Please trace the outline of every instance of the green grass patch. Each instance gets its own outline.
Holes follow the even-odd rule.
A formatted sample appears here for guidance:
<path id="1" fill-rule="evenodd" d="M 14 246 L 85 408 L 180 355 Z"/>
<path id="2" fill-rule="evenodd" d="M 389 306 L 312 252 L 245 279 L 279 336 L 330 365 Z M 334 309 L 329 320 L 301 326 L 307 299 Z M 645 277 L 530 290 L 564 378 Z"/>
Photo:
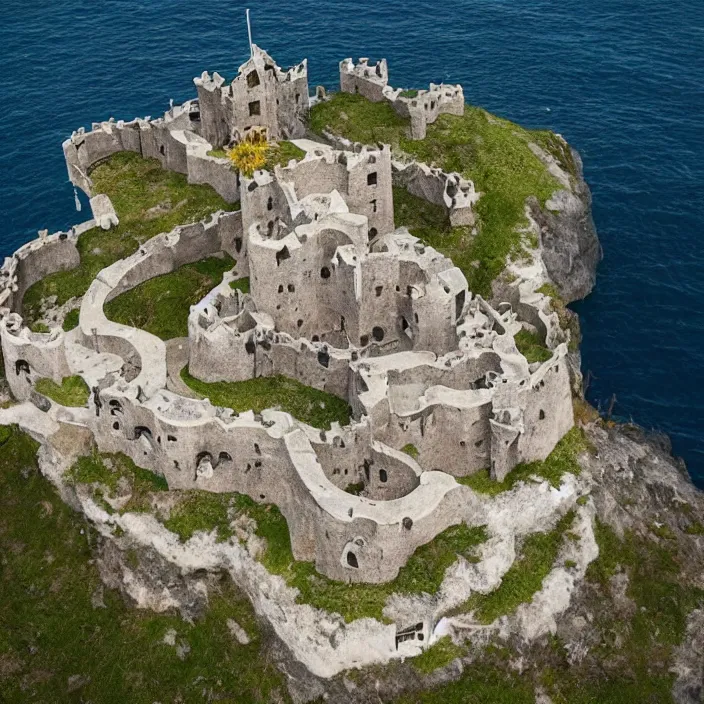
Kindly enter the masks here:
<path id="1" fill-rule="evenodd" d="M 404 90 L 399 93 L 399 97 L 404 98 L 412 99 L 418 96 L 419 92 L 417 89 L 407 89 L 409 90 Z"/>
<path id="2" fill-rule="evenodd" d="M 57 304 L 61 305 L 74 296 L 83 296 L 100 270 L 136 251 L 141 244 L 158 234 L 172 230 L 177 225 L 196 222 L 220 209 L 228 211 L 237 209 L 238 205 L 226 203 L 210 186 L 187 184 L 186 176 L 163 170 L 156 159 L 144 159 L 135 153 L 123 152 L 112 156 L 95 168 L 91 175 L 96 193 L 104 193 L 109 196 L 120 219 L 120 225 L 107 231 L 94 228 L 80 236 L 77 245 L 82 262 L 75 269 L 50 275 L 34 285 L 26 292 L 23 303 L 24 318 L 29 324 L 38 318 L 41 301 L 51 295 L 57 295 Z"/>
<path id="3" fill-rule="evenodd" d="M 530 602 L 535 594 L 541 589 L 543 580 L 550 572 L 554 564 L 565 533 L 574 521 L 574 512 L 569 511 L 558 523 L 551 532 L 531 534 L 525 538 L 520 556 L 505 574 L 498 588 L 486 595 L 475 593 L 457 611 L 461 613 L 473 611 L 476 618 L 483 624 L 489 624 L 499 617 L 513 613 L 521 604 Z"/>
<path id="4" fill-rule="evenodd" d="M 301 161 L 307 153 L 289 141 L 280 141 L 270 149 L 268 157 L 266 168 L 272 171 L 277 164 L 284 167 L 292 160 Z"/>
<path id="5" fill-rule="evenodd" d="M 468 477 L 457 478 L 458 482 L 467 486 L 480 493 L 495 495 L 511 489 L 520 481 L 527 481 L 533 476 L 547 480 L 554 488 L 559 488 L 564 473 L 570 473 L 578 476 L 581 470 L 578 460 L 579 455 L 588 449 L 584 434 L 580 428 L 574 427 L 559 441 L 550 455 L 542 462 L 535 462 L 517 465 L 506 477 L 502 482 L 495 481 L 490 478 L 489 470 L 481 470 Z"/>
<path id="6" fill-rule="evenodd" d="M 70 407 L 83 407 L 87 404 L 90 394 L 90 390 L 84 380 L 79 376 L 72 376 L 63 378 L 61 385 L 57 385 L 53 380 L 46 378 L 38 379 L 35 385 L 36 391 L 63 406 Z"/>
<path id="7" fill-rule="evenodd" d="M 64 331 L 67 332 L 76 328 L 79 324 L 80 312 L 80 307 L 72 310 L 67 313 L 64 319 L 63 326 L 62 326 Z"/>
<path id="8" fill-rule="evenodd" d="M 704 525 L 700 522 L 694 522 L 685 527 L 684 532 L 690 535 L 704 535 Z"/>
<path id="9" fill-rule="evenodd" d="M 440 639 L 420 655 L 412 659 L 411 662 L 416 669 L 425 674 L 429 674 L 438 669 L 447 666 L 456 659 L 466 655 L 467 651 L 466 647 L 456 645 L 448 635 Z"/>
<path id="10" fill-rule="evenodd" d="M 329 100 L 316 105 L 311 109 L 310 128 L 319 134 L 326 128 L 349 139 L 369 144 L 383 142 L 423 162 L 436 165 L 447 171 L 456 171 L 471 179 L 482 196 L 476 206 L 478 233 L 474 238 L 464 228 L 456 228 L 443 238 L 439 232 L 436 240 L 427 243 L 451 257 L 467 278 L 470 290 L 485 296 L 490 296 L 492 282 L 504 269 L 507 258 L 524 256 L 524 243 L 517 229 L 526 223 L 524 204 L 529 195 L 535 196 L 542 205 L 561 185 L 527 146 L 530 141 L 545 143 L 547 139 L 544 132 L 532 132 L 506 120 L 494 116 L 479 108 L 466 105 L 464 117 L 443 115 L 428 128 L 425 140 L 410 140 L 406 135 L 408 120 L 400 118 L 387 103 L 373 103 L 358 95 L 336 93 Z M 404 224 L 399 216 L 396 223 Z"/>
<path id="11" fill-rule="evenodd" d="M 35 322 L 30 325 L 30 330 L 35 333 L 49 333 L 50 331 L 49 326 L 42 322 Z"/>
<path id="12" fill-rule="evenodd" d="M 523 355 L 529 363 L 542 362 L 548 361 L 552 356 L 552 352 L 547 349 L 536 333 L 522 329 L 515 335 L 514 339 L 519 352 Z"/>
<path id="13" fill-rule="evenodd" d="M 471 561 L 476 560 L 475 549 L 488 538 L 484 527 L 471 527 L 461 524 L 449 528 L 441 533 L 432 541 L 418 548 L 401 569 L 396 579 L 386 584 L 349 584 L 331 580 L 317 573 L 312 563 L 291 562 L 288 568 L 280 573 L 290 585 L 300 590 L 298 601 L 332 612 L 338 613 L 348 622 L 365 617 L 369 617 L 384 621 L 383 609 L 387 599 L 392 593 L 411 594 L 436 594 L 442 583 L 446 571 L 461 555 Z"/>
<path id="14" fill-rule="evenodd" d="M 650 525 L 650 530 L 658 537 L 662 539 L 669 540 L 676 540 L 676 536 L 670 527 L 666 524 L 658 525 L 654 523 Z"/>
<path id="15" fill-rule="evenodd" d="M 536 291 L 549 297 L 552 311 L 557 314 L 560 327 L 570 332 L 570 339 L 568 345 L 569 351 L 577 351 L 581 338 L 581 333 L 578 316 L 568 309 L 556 288 L 551 284 L 545 284 Z"/>
<path id="16" fill-rule="evenodd" d="M 234 290 L 240 290 L 241 292 L 246 294 L 250 292 L 250 281 L 249 277 L 245 277 L 230 282 L 230 288 Z"/>
<path id="17" fill-rule="evenodd" d="M 410 443 L 405 445 L 405 446 L 401 448 L 401 452 L 402 452 L 417 460 L 418 456 L 419 456 L 419 452 L 416 446 Z"/>
<path id="18" fill-rule="evenodd" d="M 266 551 L 258 558 L 269 571 L 277 574 L 286 570 L 293 560 L 288 527 L 286 520 L 275 505 L 257 503 L 246 495 L 235 493 L 214 494 L 210 492 L 194 490 L 183 493 L 182 497 L 172 510 L 169 517 L 164 523 L 165 527 L 178 535 L 184 543 L 199 531 L 208 533 L 215 530 L 218 542 L 225 542 L 235 534 L 230 524 L 241 514 L 245 514 L 256 521 L 256 534 L 267 540 Z"/>
<path id="19" fill-rule="evenodd" d="M 107 511 L 112 512 L 107 503 L 103 492 L 107 491 L 109 498 L 114 498 L 122 484 L 126 482 L 131 492 L 131 497 L 121 512 L 144 512 L 150 509 L 149 497 L 153 492 L 168 491 L 168 484 L 165 478 L 150 471 L 139 467 L 125 454 L 99 454 L 96 449 L 91 455 L 80 457 L 68 471 L 66 475 L 67 481 L 76 484 L 94 485 L 94 496 Z"/>
<path id="20" fill-rule="evenodd" d="M 212 149 L 214 150 L 209 150 L 207 153 L 208 156 L 219 158 L 228 158 L 228 154 L 226 150 L 224 149 Z"/>
<path id="21" fill-rule="evenodd" d="M 273 701 L 288 701 L 283 679 L 268 657 L 249 600 L 228 581 L 209 594 L 208 608 L 203 618 L 189 624 L 172 612 L 160 614 L 128 606 L 118 593 L 105 589 L 103 597 L 105 609 L 94 606 L 91 599 L 101 584 L 91 547 L 97 540 L 81 515 L 71 510 L 37 468 L 35 455 L 39 445 L 13 428 L 0 453 L 0 552 L 2 556 L 0 618 L 1 699 L 8 702 L 98 702 L 105 704 L 203 701 L 203 691 L 214 701 L 264 704 Z M 228 630 L 227 619 L 234 619 L 251 637 L 251 644 L 242 647 Z M 191 649 L 180 659 L 176 648 L 162 642 L 168 630 L 175 629 L 177 645 L 186 645 Z M 86 683 L 74 693 L 68 693 L 68 680 L 78 674 Z"/>
<path id="22" fill-rule="evenodd" d="M 221 257 L 211 257 L 182 267 L 171 273 L 153 278 L 120 295 L 105 305 L 105 314 L 112 321 L 147 331 L 164 340 L 188 336 L 188 317 L 191 306 L 197 303 L 218 284 L 222 282 L 223 274 L 232 269 L 235 263 L 233 259 L 226 254 Z"/>
<path id="23" fill-rule="evenodd" d="M 230 408 L 239 413 L 249 410 L 259 413 L 267 408 L 279 408 L 301 421 L 317 428 L 330 429 L 331 423 L 337 421 L 343 426 L 350 424 L 351 410 L 346 401 L 325 392 L 313 389 L 285 376 L 262 377 L 240 382 L 223 382 L 209 383 L 198 380 L 190 375 L 185 367 L 181 373 L 181 378 L 191 389 L 201 396 L 209 398 L 214 405 Z"/>

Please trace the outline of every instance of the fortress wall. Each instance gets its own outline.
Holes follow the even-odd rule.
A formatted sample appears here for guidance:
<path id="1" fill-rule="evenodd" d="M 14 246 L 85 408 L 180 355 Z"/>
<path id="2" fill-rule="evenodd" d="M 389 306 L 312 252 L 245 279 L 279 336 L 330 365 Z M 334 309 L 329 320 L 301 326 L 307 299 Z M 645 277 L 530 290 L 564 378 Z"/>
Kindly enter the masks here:
<path id="1" fill-rule="evenodd" d="M 224 79 L 215 72 L 212 78 L 205 71 L 202 76 L 193 80 L 196 86 L 200 110 L 201 132 L 202 136 L 216 149 L 228 144 L 230 140 L 230 129 L 227 118 L 227 113 L 223 98 L 223 87 Z"/>
<path id="2" fill-rule="evenodd" d="M 569 379 L 569 370 L 566 357 L 566 347 L 563 343 L 558 349 L 551 360 L 542 365 L 532 376 L 523 393 L 523 417 L 524 431 L 518 439 L 518 451 L 521 462 L 544 461 L 558 442 L 574 425 L 573 407 Z"/>
<path id="3" fill-rule="evenodd" d="M 364 466 L 365 486 L 365 496 L 375 500 L 388 501 L 400 498 L 409 494 L 420 485 L 420 476 L 423 471 L 416 461 L 409 456 L 379 442 L 373 442 L 371 448 L 371 461 Z"/>
<path id="4" fill-rule="evenodd" d="M 58 233 L 45 238 L 39 238 L 24 245 L 13 254 L 17 262 L 17 267 L 15 271 L 17 289 L 12 295 L 12 309 L 16 312 L 21 313 L 24 294 L 34 284 L 51 274 L 72 269 L 78 266 L 80 262 L 80 256 L 76 246 L 77 235 L 72 235 L 64 233 Z"/>
<path id="5" fill-rule="evenodd" d="M 227 203 L 235 203 L 239 201 L 240 196 L 238 171 L 232 167 L 230 163 L 218 158 L 200 154 L 191 149 L 187 151 L 186 164 L 188 183 L 195 184 L 209 184 Z"/>
<path id="6" fill-rule="evenodd" d="M 388 67 L 385 58 L 373 65 L 369 64 L 368 59 L 360 59 L 359 64 L 355 65 L 350 57 L 340 63 L 340 87 L 342 92 L 361 95 L 373 102 L 381 102 L 385 99 L 383 91 L 388 82 Z"/>
<path id="7" fill-rule="evenodd" d="M 279 82 L 277 86 L 277 119 L 282 139 L 302 138 L 306 132 L 305 121 L 309 111 L 309 93 L 307 71 L 307 59 L 300 64 L 290 69 L 286 74 L 288 79 Z"/>
<path id="8" fill-rule="evenodd" d="M 301 430 L 288 430 L 281 436 L 277 423 L 267 430 L 250 413 L 226 424 L 211 415 L 205 402 L 176 402 L 188 417 L 195 415 L 187 407 L 205 409 L 205 418 L 168 421 L 169 403 L 174 397 L 164 393 L 149 402 L 163 409 L 164 414 L 120 396 L 112 396 L 109 390 L 101 395 L 103 410 L 94 422 L 98 446 L 105 452 L 124 452 L 140 466 L 162 473 L 172 489 L 200 488 L 208 491 L 245 493 L 256 501 L 277 504 L 288 522 L 294 555 L 298 560 L 315 561 L 317 569 L 333 579 L 379 582 L 392 579 L 414 550 L 463 516 L 463 489 L 442 474 L 431 474 L 414 489 L 422 494 L 416 497 L 412 493 L 388 504 L 346 494 L 328 481 L 310 442 Z M 397 494 L 411 483 L 408 466 L 413 463 L 377 447 L 374 456 L 377 466 L 382 460 L 388 466 L 390 491 Z M 357 568 L 347 563 L 346 553 L 356 550 Z M 272 413 L 264 416 L 286 423 L 284 414 Z M 352 443 L 345 448 L 355 456 L 358 448 Z M 338 442 L 336 453 L 343 453 L 343 449 Z M 328 459 L 335 450 L 328 450 Z"/>
<path id="9" fill-rule="evenodd" d="M 11 332 L 8 328 L 8 319 L 4 318 L 0 323 L 0 339 L 5 368 L 5 376 L 13 396 L 19 401 L 29 400 L 33 392 L 33 386 L 39 378 L 50 378 L 59 385 L 63 378 L 71 374 L 66 360 L 64 331 L 57 329 L 49 333 L 33 333 L 27 327 Z"/>

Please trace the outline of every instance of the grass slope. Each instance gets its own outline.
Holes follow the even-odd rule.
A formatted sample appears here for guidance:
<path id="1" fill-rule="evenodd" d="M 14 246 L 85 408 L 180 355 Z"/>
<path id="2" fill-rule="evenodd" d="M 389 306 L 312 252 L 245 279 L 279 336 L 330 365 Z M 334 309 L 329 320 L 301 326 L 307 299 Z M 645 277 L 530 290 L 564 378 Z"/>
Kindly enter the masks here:
<path id="1" fill-rule="evenodd" d="M 257 413 L 269 408 L 279 408 L 303 422 L 321 429 L 330 429 L 332 422 L 336 421 L 343 425 L 350 424 L 351 410 L 347 402 L 335 396 L 304 385 L 292 379 L 283 376 L 263 377 L 240 382 L 223 382 L 209 383 L 198 380 L 190 375 L 185 367 L 181 373 L 181 377 L 186 384 L 199 395 L 209 398 L 214 405 L 231 408 L 237 412 L 252 410 Z"/>
<path id="2" fill-rule="evenodd" d="M 108 303 L 105 307 L 106 316 L 113 321 L 150 332 L 164 340 L 188 336 L 188 318 L 190 307 L 198 302 L 221 281 L 224 273 L 232 269 L 235 263 L 231 257 L 225 255 L 221 257 L 211 257 L 182 267 L 171 273 L 153 278 L 120 295 Z"/>
<path id="3" fill-rule="evenodd" d="M 177 225 L 196 222 L 220 209 L 230 211 L 238 208 L 237 204 L 228 204 L 209 186 L 188 184 L 185 176 L 163 170 L 157 160 L 147 159 L 130 152 L 114 154 L 91 173 L 96 193 L 104 193 L 109 196 L 120 219 L 119 227 L 106 231 L 96 227 L 80 236 L 77 245 L 81 258 L 81 264 L 75 269 L 50 275 L 33 286 L 26 292 L 23 303 L 25 319 L 31 324 L 38 316 L 41 299 L 56 294 L 58 305 L 64 304 L 71 297 L 83 295 L 100 270 L 136 251 L 140 244 L 160 233 L 169 231 Z"/>
<path id="4" fill-rule="evenodd" d="M 247 599 L 228 582 L 209 601 L 209 609 L 202 620 L 189 625 L 174 613 L 157 614 L 128 607 L 116 593 L 106 590 L 100 606 L 100 581 L 91 550 L 95 537 L 82 517 L 72 512 L 36 467 L 37 443 L 14 429 L 0 433 L 0 493 L 0 593 L 0 697 L 1 701 L 31 703 L 93 701 L 102 704 L 142 704 L 208 701 L 244 704 L 287 700 L 281 675 L 265 657 L 255 615 Z M 233 619 L 253 638 L 250 644 L 242 647 L 231 635 L 226 620 Z M 165 644 L 163 638 L 171 628 L 177 632 L 176 645 L 191 648 L 180 657 L 176 647 Z"/>
<path id="5" fill-rule="evenodd" d="M 329 101 L 318 103 L 311 109 L 310 128 L 319 134 L 326 129 L 352 140 L 370 144 L 381 142 L 391 144 L 393 148 L 426 163 L 436 165 L 447 171 L 456 171 L 471 179 L 482 196 L 476 206 L 479 233 L 474 237 L 469 228 L 450 228 L 448 223 L 437 221 L 432 233 L 427 230 L 422 234 L 415 231 L 414 223 L 404 223 L 402 214 L 397 214 L 397 223 L 407 225 L 411 231 L 448 256 L 464 271 L 471 291 L 487 296 L 492 282 L 504 269 L 507 257 L 522 257 L 524 243 L 516 229 L 526 222 L 524 208 L 527 196 L 536 196 L 542 205 L 560 185 L 528 147 L 528 142 L 533 141 L 549 149 L 563 164 L 567 162 L 568 152 L 551 132 L 530 131 L 473 106 L 466 106 L 463 117 L 444 115 L 429 127 L 425 140 L 411 140 L 406 137 L 407 120 L 400 118 L 387 103 L 373 103 L 358 95 L 335 93 Z M 569 153 L 569 168 L 574 166 Z"/>

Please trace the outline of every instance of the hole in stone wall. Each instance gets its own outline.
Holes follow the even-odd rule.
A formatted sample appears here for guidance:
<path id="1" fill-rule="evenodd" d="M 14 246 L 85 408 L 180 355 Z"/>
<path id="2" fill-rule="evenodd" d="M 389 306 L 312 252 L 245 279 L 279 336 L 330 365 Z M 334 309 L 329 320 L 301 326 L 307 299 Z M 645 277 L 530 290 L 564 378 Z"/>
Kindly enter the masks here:
<path id="1" fill-rule="evenodd" d="M 22 373 L 30 374 L 30 368 L 28 362 L 20 359 L 15 362 L 15 370 L 17 377 Z"/>
<path id="2" fill-rule="evenodd" d="M 295 292 L 295 286 L 292 284 L 288 284 L 287 288 L 288 292 L 292 292 L 291 293 Z"/>
<path id="3" fill-rule="evenodd" d="M 165 146 L 163 145 L 161 145 L 159 149 L 161 155 L 165 155 Z"/>
<path id="4" fill-rule="evenodd" d="M 260 446 L 256 443 L 254 443 L 254 448 L 255 454 L 260 455 L 261 455 L 261 453 Z"/>
<path id="5" fill-rule="evenodd" d="M 235 249 L 237 253 L 240 253 L 242 248 L 242 238 L 238 237 L 236 237 L 234 241 L 235 245 Z"/>
<path id="6" fill-rule="evenodd" d="M 267 205 L 267 210 L 270 211 L 273 209 L 273 199 L 271 196 L 268 198 Z"/>
<path id="7" fill-rule="evenodd" d="M 167 441 L 172 442 L 176 442 L 176 437 L 173 435 L 167 435 Z"/>
<path id="8" fill-rule="evenodd" d="M 373 227 L 369 229 L 368 234 L 368 238 L 370 241 L 374 239 L 378 234 L 378 230 Z"/>
<path id="9" fill-rule="evenodd" d="M 284 261 L 290 258 L 290 253 L 287 247 L 285 245 L 281 250 L 277 251 L 276 256 L 277 267 Z"/>
<path id="10" fill-rule="evenodd" d="M 352 552 L 351 551 L 347 553 L 347 555 L 346 559 L 348 566 L 349 566 L 353 568 L 358 568 L 359 567 L 358 562 L 356 555 Z"/>
<path id="11" fill-rule="evenodd" d="M 388 480 L 387 470 L 381 469 L 379 471 L 379 478 L 382 483 L 386 483 Z"/>
<path id="12" fill-rule="evenodd" d="M 377 211 L 377 200 L 375 199 L 373 200 L 372 200 L 370 204 L 372 207 L 372 212 L 376 213 Z"/>
<path id="13" fill-rule="evenodd" d="M 330 355 L 325 351 L 321 349 L 318 353 L 317 357 L 319 364 L 325 368 L 329 368 Z"/>
<path id="14" fill-rule="evenodd" d="M 232 458 L 230 454 L 226 452 L 220 452 L 219 455 L 218 459 L 218 463 L 227 462 L 232 462 Z"/>
<path id="15" fill-rule="evenodd" d="M 253 88 L 260 85 L 260 78 L 257 71 L 255 70 L 247 74 L 247 83 L 249 88 Z"/>
<path id="16" fill-rule="evenodd" d="M 298 328 L 302 327 L 303 323 L 303 320 L 301 319 L 300 318 L 297 322 L 297 326 Z"/>
<path id="17" fill-rule="evenodd" d="M 320 277 L 324 279 L 328 279 L 331 275 L 330 271 L 328 267 L 322 267 L 320 271 Z"/>
<path id="18" fill-rule="evenodd" d="M 413 525 L 413 520 L 409 517 L 405 517 L 402 522 L 403 528 L 407 530 L 411 529 Z"/>
<path id="19" fill-rule="evenodd" d="M 120 428 L 120 424 L 118 422 L 114 422 L 112 427 L 113 427 L 114 430 L 119 430 Z"/>
<path id="20" fill-rule="evenodd" d="M 375 341 L 380 342 L 384 339 L 385 334 L 384 329 L 376 325 L 372 330 L 372 336 Z"/>
<path id="21" fill-rule="evenodd" d="M 283 285 L 279 285 L 278 288 L 278 293 L 283 293 L 284 288 Z"/>
<path id="22" fill-rule="evenodd" d="M 380 297 L 382 294 L 383 290 L 383 286 L 379 286 L 375 287 L 375 293 L 377 297 Z"/>
<path id="23" fill-rule="evenodd" d="M 539 412 L 539 418 L 540 420 L 544 420 L 545 418 L 545 414 L 544 410 L 541 409 Z"/>
<path id="24" fill-rule="evenodd" d="M 249 116 L 257 116 L 261 115 L 261 105 L 260 101 L 253 101 L 248 104 L 249 110 Z"/>
<path id="25" fill-rule="evenodd" d="M 360 343 L 363 347 L 368 345 L 369 343 L 369 336 L 367 335 L 362 335 L 360 338 Z"/>
<path id="26" fill-rule="evenodd" d="M 377 172 L 372 172 L 367 175 L 367 182 L 368 186 L 376 186 L 378 182 L 378 176 Z"/>

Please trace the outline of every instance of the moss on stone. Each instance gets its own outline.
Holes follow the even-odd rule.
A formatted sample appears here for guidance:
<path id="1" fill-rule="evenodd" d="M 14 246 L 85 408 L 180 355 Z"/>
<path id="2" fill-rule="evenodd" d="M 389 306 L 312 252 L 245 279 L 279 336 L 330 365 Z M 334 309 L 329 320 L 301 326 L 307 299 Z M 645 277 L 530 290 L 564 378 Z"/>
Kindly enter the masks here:
<path id="1" fill-rule="evenodd" d="M 560 440 L 545 461 L 519 464 L 510 472 L 502 482 L 495 481 L 490 478 L 489 470 L 481 470 L 467 477 L 457 478 L 458 482 L 467 486 L 480 493 L 495 495 L 511 489 L 520 481 L 526 481 L 535 476 L 549 481 L 553 487 L 558 488 L 565 473 L 579 475 L 581 470 L 578 460 L 579 455 L 589 448 L 581 428 L 574 427 Z"/>
<path id="2" fill-rule="evenodd" d="M 297 381 L 283 376 L 263 377 L 240 382 L 221 382 L 209 383 L 198 380 L 190 375 L 185 367 L 181 373 L 181 378 L 194 391 L 202 397 L 207 397 L 215 405 L 233 409 L 238 413 L 251 410 L 257 413 L 269 408 L 279 408 L 303 422 L 321 429 L 330 429 L 331 423 L 336 421 L 343 425 L 348 425 L 351 417 L 351 410 L 347 402 L 335 396 L 304 385 Z"/>
<path id="3" fill-rule="evenodd" d="M 61 305 L 71 298 L 83 295 L 100 270 L 136 251 L 142 243 L 160 233 L 170 231 L 177 225 L 196 222 L 220 209 L 229 211 L 238 209 L 238 204 L 227 204 L 210 186 L 189 184 L 184 175 L 164 170 L 156 159 L 145 159 L 135 153 L 125 152 L 113 155 L 96 167 L 91 174 L 95 192 L 108 194 L 120 220 L 120 225 L 107 231 L 94 228 L 80 236 L 76 244 L 82 261 L 77 268 L 49 275 L 34 285 L 26 292 L 23 303 L 23 315 L 29 324 L 38 318 L 42 300 L 52 295 L 57 295 L 57 304 Z"/>
<path id="4" fill-rule="evenodd" d="M 80 314 L 80 310 L 81 309 L 77 308 L 72 310 L 67 313 L 64 319 L 63 326 L 63 330 L 67 332 L 74 329 L 79 325 Z"/>
<path id="5" fill-rule="evenodd" d="M 183 266 L 171 273 L 153 278 L 118 296 L 105 305 L 105 315 L 112 321 L 147 331 L 164 340 L 188 336 L 188 317 L 191 306 L 196 304 L 210 291 L 222 281 L 223 274 L 232 269 L 235 263 L 233 259 L 226 254 L 220 257 L 211 257 Z"/>
<path id="6" fill-rule="evenodd" d="M 483 624 L 490 624 L 499 617 L 513 613 L 521 604 L 530 602 L 535 594 L 541 589 L 544 578 L 549 574 L 555 562 L 566 531 L 573 524 L 574 512 L 570 511 L 561 519 L 553 530 L 545 533 L 534 533 L 525 538 L 520 555 L 504 575 L 498 588 L 486 595 L 475 593 L 456 611 L 460 613 L 474 612 L 474 616 Z"/>
<path id="7" fill-rule="evenodd" d="M 79 376 L 72 376 L 63 378 L 61 385 L 57 385 L 53 380 L 46 378 L 38 379 L 35 385 L 36 391 L 63 406 L 70 407 L 83 407 L 87 404 L 90 394 L 90 390 L 84 380 Z"/>
<path id="8" fill-rule="evenodd" d="M 230 288 L 234 290 L 240 290 L 241 292 L 246 294 L 250 292 L 250 281 L 249 277 L 245 277 L 230 282 Z"/>
<path id="9" fill-rule="evenodd" d="M 401 448 L 401 452 L 405 453 L 414 459 L 417 459 L 419 455 L 419 452 L 416 446 L 410 443 L 405 445 L 405 446 Z"/>
<path id="10" fill-rule="evenodd" d="M 120 485 L 126 482 L 132 495 L 120 512 L 141 512 L 150 510 L 149 497 L 153 492 L 168 491 L 168 484 L 165 478 L 150 471 L 139 467 L 128 457 L 122 453 L 112 454 L 102 454 L 95 450 L 92 454 L 78 459 L 66 473 L 67 482 L 78 484 L 93 485 L 93 495 L 104 508 L 109 505 L 105 498 L 105 490 L 108 498 L 115 498 Z"/>
<path id="11" fill-rule="evenodd" d="M 35 322 L 30 325 L 30 330 L 35 333 L 49 333 L 51 328 L 43 322 Z"/>
<path id="12" fill-rule="evenodd" d="M 429 674 L 440 668 L 445 667 L 458 658 L 462 657 L 467 654 L 467 648 L 463 646 L 459 646 L 454 643 L 449 636 L 444 636 L 418 656 L 411 660 L 413 667 L 425 674 Z"/>
<path id="13" fill-rule="evenodd" d="M 400 118 L 387 102 L 373 103 L 358 95 L 338 93 L 311 108 L 310 127 L 319 134 L 326 129 L 349 139 L 369 144 L 380 142 L 391 144 L 393 148 L 426 163 L 436 165 L 447 171 L 455 171 L 472 180 L 482 196 L 475 207 L 478 233 L 473 237 L 468 228 L 455 228 L 444 237 L 439 233 L 429 244 L 451 257 L 467 278 L 470 290 L 485 296 L 490 296 L 492 282 L 504 269 L 507 258 L 522 256 L 526 245 L 519 230 L 527 223 L 524 210 L 526 199 L 532 195 L 543 205 L 553 192 L 562 187 L 528 146 L 529 142 L 545 140 L 543 133 L 535 133 L 472 106 L 466 106 L 464 116 L 441 115 L 435 123 L 428 126 L 426 138 L 422 140 L 410 140 L 406 135 L 408 120 Z"/>

